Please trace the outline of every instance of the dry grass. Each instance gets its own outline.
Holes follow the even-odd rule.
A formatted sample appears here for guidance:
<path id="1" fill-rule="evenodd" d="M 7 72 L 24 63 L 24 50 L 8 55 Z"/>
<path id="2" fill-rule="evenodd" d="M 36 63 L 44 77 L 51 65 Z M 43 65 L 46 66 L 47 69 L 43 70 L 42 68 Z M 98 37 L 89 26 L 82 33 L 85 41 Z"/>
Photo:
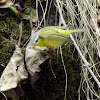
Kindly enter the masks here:
<path id="1" fill-rule="evenodd" d="M 73 0 L 73 3 L 72 0 L 46 0 L 46 6 L 44 9 L 40 0 L 36 0 L 36 6 L 37 18 L 38 16 L 38 5 L 40 4 L 43 14 L 43 16 L 41 20 L 37 22 L 38 27 L 40 27 L 43 22 L 45 27 L 47 25 L 46 20 L 46 15 L 50 15 L 50 10 L 51 5 L 55 5 L 56 8 L 55 13 L 55 25 L 59 25 L 60 26 L 62 25 L 68 29 L 83 29 L 84 31 L 84 33 L 76 34 L 70 36 L 70 37 L 78 52 L 81 63 L 81 79 L 79 89 L 78 91 L 79 95 L 78 100 L 80 100 L 80 93 L 82 89 L 87 99 L 88 100 L 99 100 L 100 98 L 100 91 L 99 93 L 100 84 L 99 79 L 100 81 L 100 63 L 99 59 L 100 55 L 100 21 L 99 16 L 100 16 L 99 12 L 100 4 L 99 6 L 100 1 L 98 0 Z M 66 70 L 65 68 L 66 79 L 65 98 L 66 100 L 67 82 L 67 75 Z M 58 17 L 56 16 L 60 16 L 59 19 L 59 23 L 57 23 Z M 49 7 L 49 11 L 47 11 L 47 7 Z M 50 2 L 49 6 L 48 3 L 48 2 Z M 63 61 L 63 64 L 65 67 L 64 63 Z"/>

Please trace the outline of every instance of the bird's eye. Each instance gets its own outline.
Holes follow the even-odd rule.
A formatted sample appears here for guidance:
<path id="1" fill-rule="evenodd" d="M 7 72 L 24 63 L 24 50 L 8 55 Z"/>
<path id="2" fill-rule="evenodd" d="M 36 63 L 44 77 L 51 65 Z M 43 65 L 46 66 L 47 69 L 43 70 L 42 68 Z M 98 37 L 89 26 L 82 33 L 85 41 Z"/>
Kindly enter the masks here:
<path id="1" fill-rule="evenodd" d="M 39 37 L 35 42 L 36 45 L 39 41 Z"/>
<path id="2" fill-rule="evenodd" d="M 38 38 L 35 42 L 36 44 L 38 42 Z"/>

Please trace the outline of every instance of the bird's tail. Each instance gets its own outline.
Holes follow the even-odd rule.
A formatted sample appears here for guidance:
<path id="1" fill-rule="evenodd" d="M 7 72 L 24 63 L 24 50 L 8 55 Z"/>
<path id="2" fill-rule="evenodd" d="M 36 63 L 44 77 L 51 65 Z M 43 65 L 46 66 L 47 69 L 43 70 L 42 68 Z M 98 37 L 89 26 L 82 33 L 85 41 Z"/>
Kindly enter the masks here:
<path id="1" fill-rule="evenodd" d="M 84 32 L 84 30 L 79 30 L 81 29 L 77 30 L 65 30 L 63 31 L 63 35 L 66 37 L 73 33 L 80 32 Z"/>

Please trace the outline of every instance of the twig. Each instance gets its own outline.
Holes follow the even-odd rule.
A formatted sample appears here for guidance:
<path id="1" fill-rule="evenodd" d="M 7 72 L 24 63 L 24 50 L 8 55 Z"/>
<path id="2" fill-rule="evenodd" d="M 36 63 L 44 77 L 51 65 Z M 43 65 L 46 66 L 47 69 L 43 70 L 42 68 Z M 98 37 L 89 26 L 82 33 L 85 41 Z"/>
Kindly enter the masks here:
<path id="1" fill-rule="evenodd" d="M 23 23 L 21 19 L 19 26 L 20 35 L 19 38 L 18 42 L 18 46 L 20 46 L 21 42 L 22 34 L 22 25 Z"/>
<path id="2" fill-rule="evenodd" d="M 54 71 L 53 70 L 51 63 L 51 58 L 49 61 L 49 65 L 51 69 L 51 71 L 55 79 L 56 79 L 56 76 Z"/>
<path id="3" fill-rule="evenodd" d="M 64 100 L 66 100 L 67 90 L 67 74 L 66 67 L 64 63 L 63 55 L 62 54 L 62 49 L 60 45 L 60 52 L 62 61 L 64 68 L 66 79 L 65 92 Z"/>
<path id="4" fill-rule="evenodd" d="M 65 75 L 66 76 L 66 85 L 65 85 L 65 96 L 64 96 L 64 100 L 66 100 L 66 93 L 67 93 L 67 71 L 66 71 L 66 68 L 64 63 L 63 56 L 62 56 L 62 50 L 60 45 L 60 54 L 61 54 L 62 62 L 64 67 Z M 59 10 L 59 14 L 60 14 L 60 22 L 62 20 L 62 24 L 64 24 L 64 26 L 66 26 L 66 24 L 65 22 L 62 15 L 62 12 L 60 8 L 60 6 L 59 3 L 60 1 L 59 0 L 56 0 L 56 2 Z M 63 20 L 62 19 L 63 19 Z"/>
<path id="5" fill-rule="evenodd" d="M 91 75 L 94 79 L 100 89 L 100 83 L 98 79 L 96 77 L 92 71 L 89 66 L 92 64 L 89 64 L 83 55 L 81 51 L 76 43 L 76 42 L 73 37 L 74 36 L 70 35 L 71 40 L 73 41 L 74 45 L 76 48 L 80 56 L 83 61 L 86 68 L 87 68 Z M 62 15 L 62 11 L 61 11 L 59 3 L 61 1 L 57 0 L 56 0 L 59 11 L 59 14 L 65 28 L 66 26 L 66 24 Z"/>
<path id="6" fill-rule="evenodd" d="M 8 100 L 6 96 L 3 92 L 0 92 L 5 98 L 7 100 Z"/>
<path id="7" fill-rule="evenodd" d="M 100 83 L 92 71 L 89 66 L 91 66 L 91 63 L 90 65 L 82 54 L 79 48 L 74 39 L 72 35 L 70 35 L 71 40 L 73 41 L 74 45 L 76 48 L 78 52 L 84 63 L 84 65 L 88 70 L 96 82 L 99 88 L 100 88 Z"/>
<path id="8" fill-rule="evenodd" d="M 33 15 L 32 8 L 31 10 L 30 19 L 30 23 L 31 29 L 32 31 L 33 26 L 32 22 L 33 18 L 32 19 Z"/>

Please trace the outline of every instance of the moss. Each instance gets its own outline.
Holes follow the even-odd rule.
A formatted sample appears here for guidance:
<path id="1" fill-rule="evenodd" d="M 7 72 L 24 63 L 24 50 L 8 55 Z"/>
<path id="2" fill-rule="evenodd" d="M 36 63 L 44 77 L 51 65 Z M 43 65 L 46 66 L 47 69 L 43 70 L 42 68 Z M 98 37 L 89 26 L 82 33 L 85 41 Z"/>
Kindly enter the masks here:
<path id="1" fill-rule="evenodd" d="M 10 61 L 9 60 L 13 53 L 14 49 L 14 45 L 7 43 L 5 44 L 4 44 L 2 48 L 0 50 L 0 60 L 4 65 L 8 65 L 6 64 Z"/>
<path id="2" fill-rule="evenodd" d="M 15 44 L 19 43 L 18 42 L 19 36 L 19 20 L 12 11 L 8 9 L 4 9 L 4 11 L 0 9 L 1 10 L 0 13 L 5 14 L 4 16 L 0 16 L 0 63 L 6 65 L 8 65 L 6 64 L 10 61 L 9 60 L 13 53 L 15 48 Z M 30 28 L 26 26 L 28 26 L 28 24 L 24 24 L 23 27 L 24 31 L 23 32 L 22 44 L 21 44 L 23 47 L 24 42 L 28 39 L 30 35 L 30 31 L 28 30 L 31 30 L 27 28 Z M 0 69 L 2 69 L 2 66 L 0 66 Z"/>
<path id="3" fill-rule="evenodd" d="M 18 35 L 18 25 L 17 21 L 14 20 L 14 17 L 10 16 L 9 12 L 10 13 L 9 11 L 8 13 L 5 18 L 5 15 L 4 17 L 0 17 L 0 21 L 1 19 L 0 24 L 0 62 L 4 64 L 5 66 L 7 64 L 13 52 L 14 46 L 12 42 L 11 43 L 10 38 L 11 34 L 15 34 Z"/>

